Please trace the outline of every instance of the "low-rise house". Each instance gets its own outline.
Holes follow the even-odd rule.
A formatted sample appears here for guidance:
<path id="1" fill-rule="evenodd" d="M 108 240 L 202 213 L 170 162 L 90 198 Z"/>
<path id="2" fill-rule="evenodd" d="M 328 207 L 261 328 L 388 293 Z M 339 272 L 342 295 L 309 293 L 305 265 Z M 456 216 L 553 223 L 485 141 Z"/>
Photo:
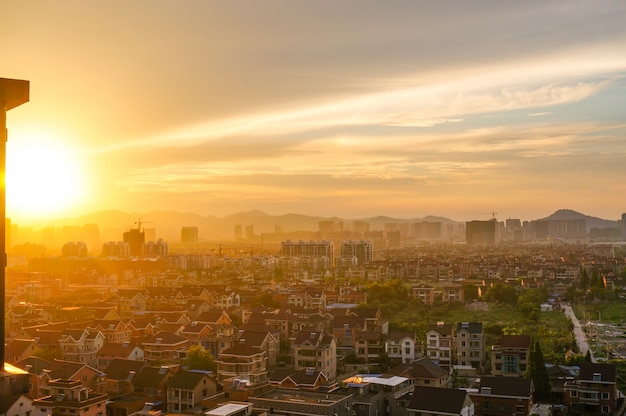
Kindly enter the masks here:
<path id="1" fill-rule="evenodd" d="M 35 412 L 35 408 L 33 404 L 33 399 L 26 394 L 13 394 L 9 395 L 4 395 L 0 397 L 0 415 L 4 416 L 15 415 L 33 415 Z"/>
<path id="2" fill-rule="evenodd" d="M 269 379 L 271 385 L 275 388 L 313 390 L 320 390 L 321 388 L 329 386 L 329 381 L 323 372 L 310 368 L 304 368 L 299 370 L 289 369 L 277 369 L 272 372 Z"/>
<path id="3" fill-rule="evenodd" d="M 323 372 L 330 380 L 334 380 L 336 376 L 336 369 L 337 365 L 336 358 L 336 342 L 333 336 L 322 332 L 300 331 L 292 341 L 292 351 L 294 359 L 294 365 L 295 369 L 312 368 Z"/>
<path id="4" fill-rule="evenodd" d="M 575 381 L 565 383 L 564 387 L 565 399 L 565 403 L 568 409 L 568 414 L 573 415 L 615 415 L 618 407 L 618 397 L 619 393 L 617 388 L 616 381 L 617 373 L 615 364 L 597 363 L 582 363 L 580 366 L 580 372 L 579 379 Z"/>
<path id="5" fill-rule="evenodd" d="M 410 331 L 390 331 L 386 339 L 385 346 L 385 350 L 387 355 L 393 362 L 408 363 L 412 361 L 416 358 L 416 346 L 415 333 Z"/>
<path id="6" fill-rule="evenodd" d="M 437 324 L 429 325 L 426 335 L 426 349 L 428 358 L 435 362 L 441 367 L 449 369 L 452 365 L 452 358 L 453 344 L 454 340 L 453 335 L 452 325 L 439 322 Z"/>
<path id="7" fill-rule="evenodd" d="M 242 343 L 238 343 L 220 353 L 217 359 L 217 382 L 222 384 L 224 392 L 233 400 L 246 400 L 250 396 L 269 387 L 267 363 L 267 359 L 263 350 Z"/>
<path id="8" fill-rule="evenodd" d="M 524 376 L 527 366 L 531 343 L 530 335 L 501 335 L 494 343 L 491 349 L 491 363 L 492 369 L 491 373 L 493 376 L 520 377 Z"/>
<path id="9" fill-rule="evenodd" d="M 349 393 L 326 393 L 300 390 L 296 391 L 288 389 L 274 389 L 272 390 L 249 398 L 249 402 L 253 404 L 254 409 L 258 411 L 272 412 L 276 414 L 293 414 L 323 416 L 333 415 L 342 416 L 349 416 L 353 415 L 351 406 L 353 395 Z"/>
<path id="10" fill-rule="evenodd" d="M 217 390 L 217 384 L 214 378 L 207 372 L 194 370 L 190 371 L 186 371 L 180 370 L 167 382 L 167 411 L 173 413 L 182 413 L 189 412 L 193 410 L 202 411 L 201 405 L 204 398 L 216 394 Z"/>
<path id="11" fill-rule="evenodd" d="M 551 390 L 550 394 L 552 403 L 564 404 L 565 402 L 564 387 L 566 383 L 572 383 L 579 378 L 580 366 L 570 366 L 560 365 L 546 364 L 548 375 L 550 380 Z"/>
<path id="12" fill-rule="evenodd" d="M 92 366 L 97 366 L 97 353 L 104 343 L 104 335 L 98 331 L 89 331 L 85 329 L 66 329 L 61 335 L 58 341 L 62 355 L 64 360 L 88 364 Z"/>
<path id="13" fill-rule="evenodd" d="M 452 378 L 449 371 L 439 366 L 427 357 L 423 357 L 411 363 L 401 364 L 386 371 L 385 373 L 408 378 L 415 386 L 425 386 L 443 388 L 449 388 L 452 384 Z"/>
<path id="14" fill-rule="evenodd" d="M 470 392 L 470 396 L 475 405 L 476 414 L 480 415 L 501 416 L 525 416 L 530 414 L 533 401 L 533 385 L 531 380 L 523 378 L 514 378 L 501 376 L 495 377 L 487 377 L 483 376 L 480 380 L 480 384 L 477 392 Z"/>
<path id="15" fill-rule="evenodd" d="M 138 361 L 144 361 L 144 350 L 135 344 L 126 342 L 121 344 L 117 343 L 105 343 L 100 349 L 97 354 L 97 367 L 99 370 L 103 370 L 108 367 L 113 360 L 118 359 L 122 359 Z"/>
<path id="16" fill-rule="evenodd" d="M 427 415 L 450 416 L 472 416 L 475 414 L 474 405 L 468 394 L 465 390 L 448 389 L 423 386 L 416 386 L 407 407 L 408 414 L 416 416 Z"/>
<path id="17" fill-rule="evenodd" d="M 117 358 L 111 361 L 104 371 L 106 383 L 106 391 L 109 396 L 113 398 L 133 392 L 132 380 L 136 374 L 144 368 L 148 366 L 147 362 Z"/>
<path id="18" fill-rule="evenodd" d="M 175 361 L 180 359 L 188 347 L 188 340 L 180 336 L 170 332 L 159 332 L 141 342 L 141 345 L 144 351 L 144 356 L 147 361 L 152 361 L 171 360 Z"/>
<path id="19" fill-rule="evenodd" d="M 239 335 L 239 343 L 243 343 L 260 349 L 265 352 L 267 359 L 267 364 L 268 368 L 272 368 L 276 366 L 278 351 L 279 347 L 277 339 L 273 336 L 271 332 L 266 330 L 245 329 Z"/>
<path id="20" fill-rule="evenodd" d="M 143 397 L 148 402 L 161 402 L 165 403 L 167 398 L 167 384 L 169 381 L 179 369 L 178 367 L 170 367 L 166 366 L 156 367 L 150 367 L 146 366 L 134 374 L 131 381 L 134 394 Z"/>
<path id="21" fill-rule="evenodd" d="M 454 340 L 456 349 L 456 364 L 463 366 L 470 366 L 478 370 L 482 369 L 485 359 L 485 340 L 483 332 L 483 324 L 475 322 L 458 322 L 456 332 L 454 336 Z"/>
<path id="22" fill-rule="evenodd" d="M 30 386 L 29 395 L 34 398 L 39 397 L 44 394 L 43 391 L 49 382 L 56 379 L 78 380 L 85 386 L 99 393 L 104 393 L 106 386 L 105 376 L 102 372 L 91 366 L 82 363 L 60 360 L 49 361 L 34 356 L 26 359 L 16 364 L 17 367 L 29 373 Z"/>
<path id="23" fill-rule="evenodd" d="M 35 414 L 48 416 L 65 415 L 69 408 L 81 416 L 104 416 L 106 412 L 106 401 L 108 396 L 104 393 L 97 393 L 85 386 L 78 380 L 57 379 L 49 382 L 45 390 L 47 394 L 34 400 L 33 405 L 37 410 Z"/>
<path id="24" fill-rule="evenodd" d="M 5 348 L 5 361 L 14 364 L 19 362 L 31 356 L 33 356 L 38 352 L 42 350 L 41 346 L 36 343 L 34 339 L 15 339 L 7 344 Z"/>

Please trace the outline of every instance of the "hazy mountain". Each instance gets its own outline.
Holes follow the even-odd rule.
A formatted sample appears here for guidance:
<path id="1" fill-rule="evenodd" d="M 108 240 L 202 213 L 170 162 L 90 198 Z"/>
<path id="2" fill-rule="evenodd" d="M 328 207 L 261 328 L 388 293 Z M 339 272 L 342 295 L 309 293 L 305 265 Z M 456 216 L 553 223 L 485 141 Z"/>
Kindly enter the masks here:
<path id="1" fill-rule="evenodd" d="M 320 221 L 344 222 L 344 229 L 350 229 L 354 219 L 331 217 L 311 216 L 293 213 L 275 216 L 256 210 L 231 214 L 223 217 L 218 217 L 210 215 L 204 216 L 194 213 L 184 213 L 173 211 L 155 211 L 142 213 L 111 210 L 96 212 L 76 218 L 68 218 L 55 221 L 47 225 L 58 227 L 69 226 L 81 226 L 87 224 L 97 224 L 100 230 L 102 241 L 118 241 L 122 239 L 122 234 L 129 229 L 138 227 L 140 222 L 143 229 L 156 229 L 156 236 L 170 242 L 180 241 L 180 229 L 185 226 L 197 226 L 199 231 L 200 241 L 233 240 L 235 225 L 241 225 L 244 237 L 246 226 L 253 226 L 254 234 L 273 233 L 278 230 L 284 233 L 294 233 L 300 231 L 318 231 Z M 562 209 L 543 219 L 554 220 L 581 219 L 586 220 L 587 232 L 593 228 L 611 228 L 617 226 L 617 222 L 590 216 L 568 209 Z M 370 223 L 370 230 L 383 230 L 386 223 L 410 223 L 423 221 L 449 223 L 459 223 L 446 217 L 430 215 L 422 218 L 395 218 L 387 216 L 380 216 L 356 219 Z"/>
<path id="2" fill-rule="evenodd" d="M 594 228 L 602 229 L 603 228 L 613 228 L 617 227 L 617 221 L 613 221 L 587 215 L 578 212 L 570 209 L 561 209 L 556 211 L 552 214 L 542 220 L 586 220 L 586 228 L 587 232 Z"/>

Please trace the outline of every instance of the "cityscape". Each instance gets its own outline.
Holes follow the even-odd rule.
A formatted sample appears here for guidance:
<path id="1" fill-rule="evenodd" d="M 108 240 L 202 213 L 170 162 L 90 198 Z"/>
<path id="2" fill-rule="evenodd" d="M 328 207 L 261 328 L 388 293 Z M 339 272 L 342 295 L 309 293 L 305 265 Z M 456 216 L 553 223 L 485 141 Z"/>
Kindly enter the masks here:
<path id="1" fill-rule="evenodd" d="M 624 416 L 626 412 L 626 31 L 626 3 L 622 0 L 528 2 L 365 0 L 184 1 L 6 0 L 0 7 L 0 185 L 0 250 L 5 260 L 0 270 L 0 416 Z"/>

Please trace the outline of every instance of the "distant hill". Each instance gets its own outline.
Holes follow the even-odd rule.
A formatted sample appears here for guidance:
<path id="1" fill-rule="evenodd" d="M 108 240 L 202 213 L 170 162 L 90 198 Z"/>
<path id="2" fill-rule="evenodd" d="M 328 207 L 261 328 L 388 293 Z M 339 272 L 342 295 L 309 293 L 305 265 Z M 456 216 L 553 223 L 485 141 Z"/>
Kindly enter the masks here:
<path id="1" fill-rule="evenodd" d="M 172 211 L 157 211 L 141 213 L 111 210 L 91 213 L 77 218 L 67 218 L 53 221 L 50 225 L 57 227 L 91 224 L 97 224 L 103 241 L 120 241 L 124 232 L 131 228 L 136 228 L 140 220 L 144 229 L 154 228 L 157 232 L 157 237 L 169 241 L 179 241 L 181 228 L 185 226 L 198 226 L 200 241 L 234 240 L 234 229 L 236 225 L 241 225 L 245 232 L 245 226 L 254 225 L 254 234 L 273 233 L 278 228 L 284 233 L 295 233 L 301 231 L 318 231 L 320 221 L 344 222 L 344 228 L 348 229 L 354 219 L 334 217 L 310 216 L 292 213 L 275 216 L 256 210 L 228 215 L 223 217 L 203 216 L 193 213 L 183 213 Z M 400 223 L 426 221 L 440 221 L 446 223 L 457 223 L 449 218 L 430 216 L 423 218 L 395 218 L 384 216 L 358 219 L 369 222 L 371 230 L 383 230 L 385 223 Z"/>
<path id="2" fill-rule="evenodd" d="M 311 232 L 319 230 L 319 221 L 327 221 L 344 222 L 344 229 L 349 229 L 353 220 L 367 221 L 370 225 L 370 230 L 383 230 L 386 223 L 411 223 L 424 221 L 454 224 L 460 222 L 443 217 L 431 215 L 421 218 L 396 218 L 385 216 L 352 219 L 336 217 L 311 216 L 293 213 L 275 216 L 256 210 L 231 214 L 223 217 L 218 217 L 210 215 L 204 216 L 194 213 L 183 213 L 174 211 L 128 212 L 111 210 L 91 213 L 77 218 L 69 218 L 52 221 L 47 226 L 61 227 L 66 226 L 81 226 L 87 224 L 98 224 L 102 241 L 121 241 L 123 232 L 138 226 L 137 222 L 142 221 L 142 227 L 147 229 L 155 228 L 157 237 L 172 242 L 180 241 L 180 229 L 185 226 L 197 226 L 200 241 L 234 240 L 234 227 L 241 224 L 245 236 L 245 227 L 253 225 L 255 234 L 272 233 L 279 229 L 284 233 Z M 585 219 L 588 232 L 593 228 L 612 228 L 617 226 L 617 222 L 590 216 L 568 209 L 562 209 L 543 219 L 563 220 L 572 219 Z"/>
<path id="3" fill-rule="evenodd" d="M 587 215 L 578 212 L 570 209 L 560 209 L 555 212 L 542 220 L 586 220 L 586 230 L 588 233 L 591 229 L 596 228 L 600 229 L 605 228 L 613 228 L 617 227 L 617 221 L 613 221 Z"/>

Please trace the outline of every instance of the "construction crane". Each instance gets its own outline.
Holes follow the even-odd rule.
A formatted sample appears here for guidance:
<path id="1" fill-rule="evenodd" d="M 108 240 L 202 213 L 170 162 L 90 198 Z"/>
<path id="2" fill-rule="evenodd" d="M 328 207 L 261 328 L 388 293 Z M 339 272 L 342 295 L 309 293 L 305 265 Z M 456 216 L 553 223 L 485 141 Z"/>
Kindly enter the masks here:
<path id="1" fill-rule="evenodd" d="M 496 220 L 496 215 L 497 217 L 498 213 L 494 211 L 490 212 L 484 212 L 480 214 L 483 215 L 487 215 L 491 214 L 492 218 L 490 219 L 495 220 Z"/>
<path id="2" fill-rule="evenodd" d="M 141 233 L 141 225 L 147 223 L 152 223 L 152 221 L 141 221 L 140 217 L 137 221 L 133 223 L 138 225 L 138 229 Z"/>

